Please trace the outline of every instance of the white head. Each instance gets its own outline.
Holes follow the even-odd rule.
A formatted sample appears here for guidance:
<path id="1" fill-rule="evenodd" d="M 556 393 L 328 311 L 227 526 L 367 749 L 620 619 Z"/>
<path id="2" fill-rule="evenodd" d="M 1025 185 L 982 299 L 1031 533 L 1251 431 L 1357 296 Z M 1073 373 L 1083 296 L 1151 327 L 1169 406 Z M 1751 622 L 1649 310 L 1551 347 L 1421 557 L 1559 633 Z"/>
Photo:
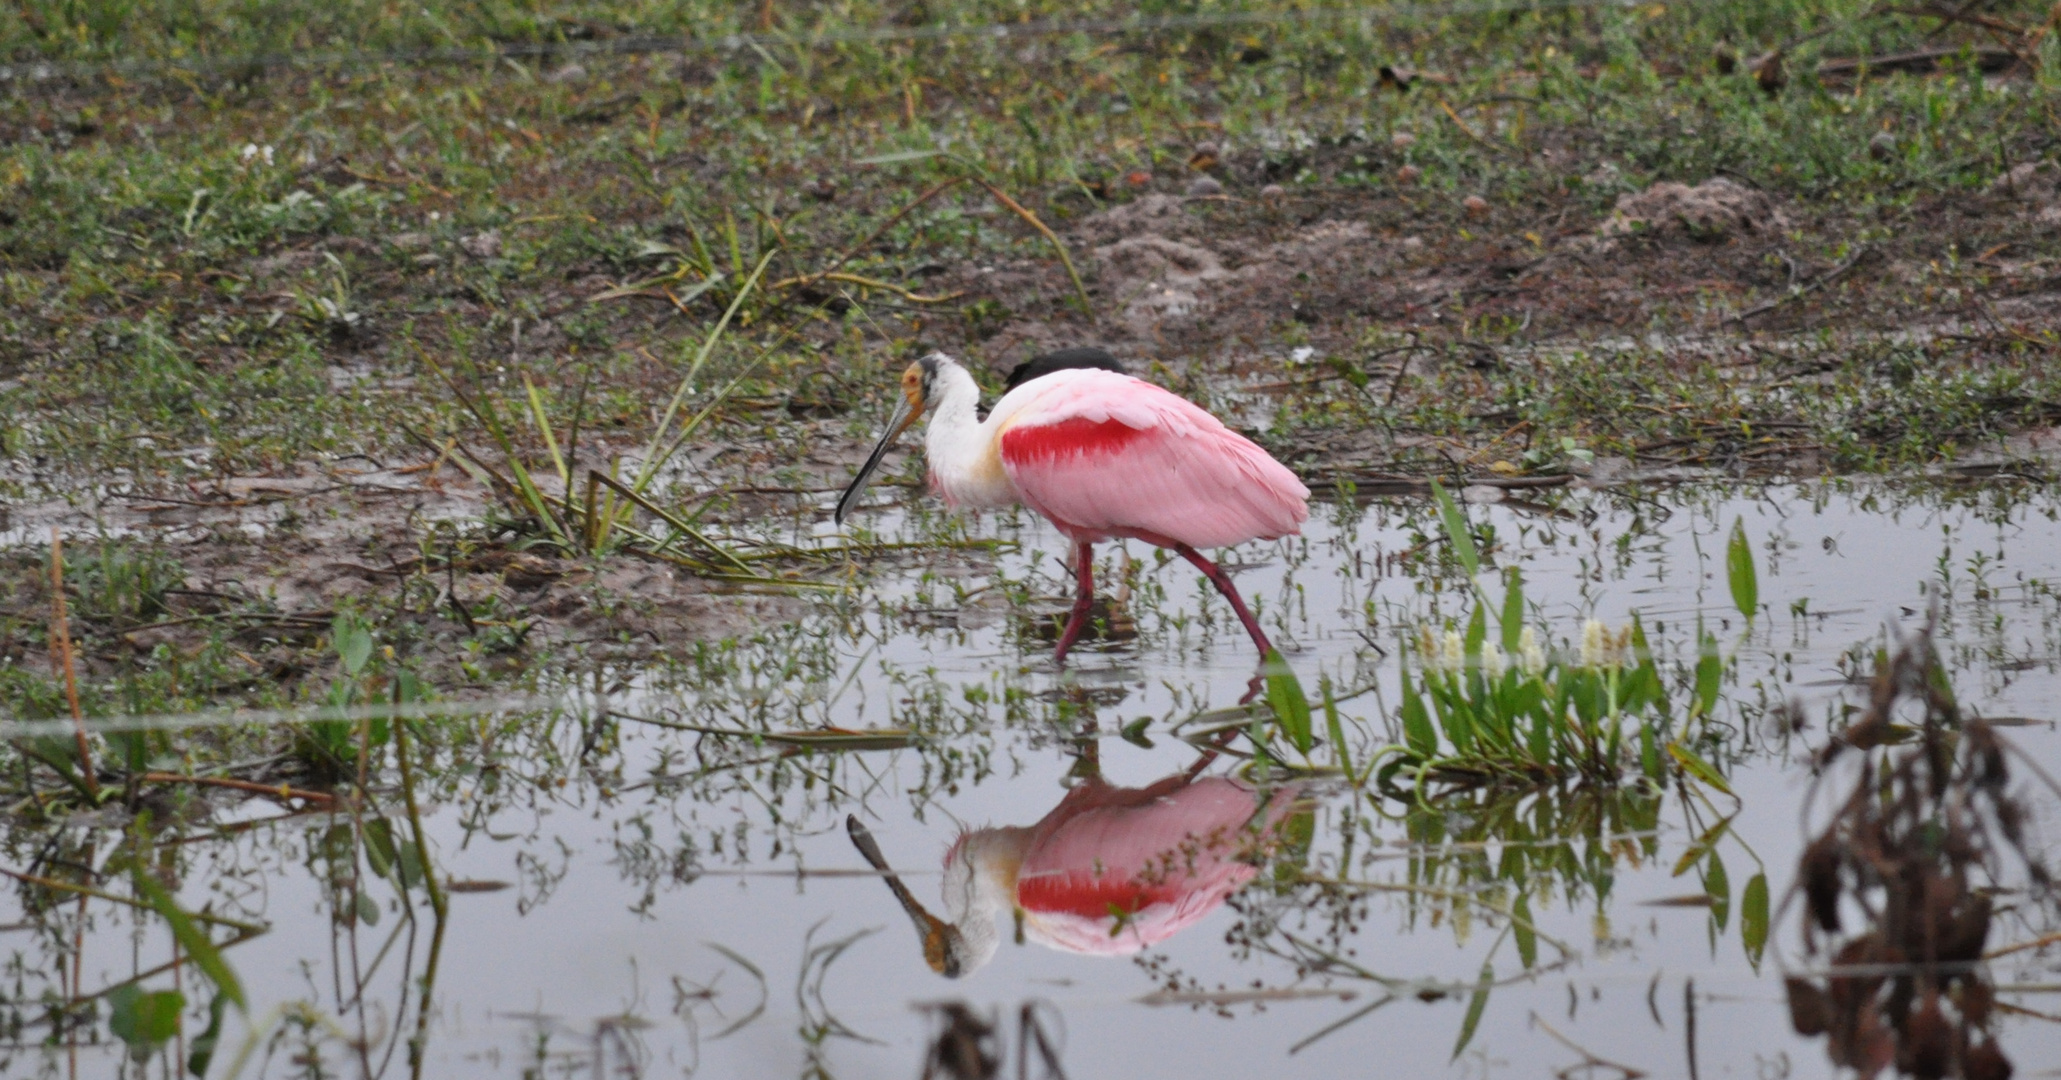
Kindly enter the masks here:
<path id="1" fill-rule="evenodd" d="M 953 359 L 942 353 L 932 353 L 911 364 L 900 379 L 902 397 L 875 447 L 837 503 L 834 519 L 840 526 L 885 455 L 902 433 L 927 412 L 932 414 L 934 424 L 941 418 L 973 420 L 980 393 L 978 385 L 970 374 Z"/>
<path id="2" fill-rule="evenodd" d="M 848 817 L 847 828 L 857 848 L 876 869 L 914 923 L 929 967 L 948 978 L 958 978 L 988 964 L 1000 947 L 996 916 L 1013 907 L 1017 871 L 1031 830 L 1012 828 L 981 829 L 964 833 L 945 857 L 941 903 L 950 922 L 940 919 L 922 906 L 887 865 L 870 833 L 853 817 Z"/>

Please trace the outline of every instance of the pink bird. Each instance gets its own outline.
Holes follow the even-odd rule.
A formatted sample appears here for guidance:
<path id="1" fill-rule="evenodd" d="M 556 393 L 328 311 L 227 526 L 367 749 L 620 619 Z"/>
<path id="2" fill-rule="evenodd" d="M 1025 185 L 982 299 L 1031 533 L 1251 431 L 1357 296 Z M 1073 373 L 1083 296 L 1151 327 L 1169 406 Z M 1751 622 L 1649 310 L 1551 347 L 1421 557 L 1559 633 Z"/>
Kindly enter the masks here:
<path id="1" fill-rule="evenodd" d="M 1192 770 L 1138 789 L 1114 787 L 1094 776 L 1077 786 L 1037 826 L 986 828 L 965 832 L 947 853 L 942 891 L 948 923 L 924 909 L 893 874 L 864 826 L 853 817 L 846 822 L 856 846 L 884 876 L 923 937 L 927 962 L 942 974 L 956 978 L 989 962 L 1000 944 L 995 918 L 1005 910 L 1016 913 L 1023 938 L 1065 951 L 1093 955 L 1126 955 L 1155 945 L 1204 917 L 1257 874 L 1254 858 L 1272 846 L 1295 798 L 1293 789 L 1280 789 L 1264 799 L 1251 785 L 1224 777 L 1194 779 Z"/>
<path id="2" fill-rule="evenodd" d="M 1031 378 L 1003 396 L 984 421 L 976 415 L 981 391 L 971 375 L 951 358 L 936 352 L 912 364 L 901 377 L 904 399 L 871 455 L 838 502 L 835 516 L 840 525 L 895 439 L 927 411 L 926 453 L 931 487 L 952 506 L 995 507 L 1022 504 L 1042 514 L 1073 542 L 1078 595 L 1054 656 L 1061 663 L 1086 626 L 1093 599 L 1092 544 L 1112 538 L 1134 538 L 1171 549 L 1198 568 L 1225 597 L 1264 656 L 1273 648 L 1225 573 L 1197 550 L 1296 534 L 1307 517 L 1308 490 L 1289 469 L 1195 404 L 1148 382 L 1100 367 L 1070 368 Z"/>

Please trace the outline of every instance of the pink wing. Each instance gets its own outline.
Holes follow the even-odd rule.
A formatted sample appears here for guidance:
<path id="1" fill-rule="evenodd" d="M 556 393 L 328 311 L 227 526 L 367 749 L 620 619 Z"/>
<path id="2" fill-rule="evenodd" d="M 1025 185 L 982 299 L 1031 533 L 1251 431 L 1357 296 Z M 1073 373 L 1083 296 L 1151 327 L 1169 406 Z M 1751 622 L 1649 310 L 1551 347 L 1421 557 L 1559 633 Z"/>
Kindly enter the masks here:
<path id="1" fill-rule="evenodd" d="M 1288 470 L 1256 445 L 1193 404 L 1157 386 L 1129 376 L 1098 370 L 1056 372 L 1017 391 L 1036 391 L 1003 419 L 999 450 L 1003 466 L 1024 502 L 1076 538 L 1134 537 L 1167 547 L 1179 542 L 1202 550 L 1296 533 L 1307 516 L 1308 489 Z"/>
<path id="2" fill-rule="evenodd" d="M 1208 915 L 1257 874 L 1251 856 L 1276 842 L 1275 828 L 1293 807 L 1295 789 L 1278 788 L 1264 805 L 1254 788 L 1229 778 L 1211 777 L 1188 783 L 1178 776 L 1147 789 L 1115 789 L 1095 782 L 1078 786 L 1035 830 L 1018 872 L 1017 904 L 1025 912 L 1027 933 L 1046 945 L 1084 954 L 1123 955 L 1152 946 Z"/>

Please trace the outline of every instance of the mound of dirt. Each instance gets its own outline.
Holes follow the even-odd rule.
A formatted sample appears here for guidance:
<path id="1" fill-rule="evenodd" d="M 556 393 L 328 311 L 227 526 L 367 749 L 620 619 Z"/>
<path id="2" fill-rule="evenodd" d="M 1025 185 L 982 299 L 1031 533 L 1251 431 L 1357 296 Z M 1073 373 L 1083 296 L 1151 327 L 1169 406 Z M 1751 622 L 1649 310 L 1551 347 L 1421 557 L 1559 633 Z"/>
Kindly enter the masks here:
<path id="1" fill-rule="evenodd" d="M 1599 234 L 1607 239 L 1640 233 L 1685 235 L 1700 240 L 1717 240 L 1739 233 L 1757 233 L 1782 229 L 1789 223 L 1767 195 L 1719 176 L 1693 187 L 1677 182 L 1658 182 L 1644 191 L 1619 197 L 1613 214 L 1598 227 Z"/>
<path id="2" fill-rule="evenodd" d="M 2048 224 L 2061 224 L 2061 164 L 2050 160 L 2020 164 L 2001 175 L 1990 185 L 1990 195 L 2026 204 L 2034 211 L 2038 221 Z"/>
<path id="3" fill-rule="evenodd" d="M 1255 248 L 1229 240 L 1212 242 L 1206 219 L 1188 211 L 1181 199 L 1155 194 L 1098 213 L 1082 221 L 1075 232 L 1090 243 L 1099 283 L 1119 300 L 1122 326 L 1141 341 L 1155 340 L 1167 329 L 1191 325 L 1204 318 L 1234 315 L 1241 308 L 1258 308 L 1277 315 L 1285 305 L 1283 295 L 1298 276 L 1331 271 L 1344 261 L 1357 265 L 1386 261 L 1386 244 L 1375 240 L 1366 222 L 1326 220 L 1304 227 L 1284 239 Z"/>

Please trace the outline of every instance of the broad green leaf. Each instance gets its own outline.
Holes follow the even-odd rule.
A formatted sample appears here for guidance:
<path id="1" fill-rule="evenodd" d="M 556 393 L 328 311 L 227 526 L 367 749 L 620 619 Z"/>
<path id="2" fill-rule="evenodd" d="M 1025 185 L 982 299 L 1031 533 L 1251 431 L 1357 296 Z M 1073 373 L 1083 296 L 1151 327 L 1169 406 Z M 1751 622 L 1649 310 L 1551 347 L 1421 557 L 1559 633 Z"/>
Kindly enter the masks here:
<path id="1" fill-rule="evenodd" d="M 355 904 L 355 914 L 359 922 L 369 927 L 378 925 L 380 915 L 380 909 L 378 904 L 368 892 L 361 891 L 357 893 Z"/>
<path id="2" fill-rule="evenodd" d="M 1509 567 L 1505 576 L 1506 588 L 1500 626 L 1502 649 L 1514 664 L 1518 661 L 1524 617 L 1524 601 L 1521 571 L 1516 567 Z"/>
<path id="3" fill-rule="evenodd" d="M 1695 687 L 1691 714 L 1695 716 L 1709 716 L 1714 709 L 1720 692 L 1723 663 L 1718 651 L 1716 637 L 1704 632 L 1700 618 L 1698 627 L 1699 655 L 1695 671 Z"/>
<path id="4" fill-rule="evenodd" d="M 1320 693 L 1327 726 L 1327 737 L 1330 741 L 1335 762 L 1350 778 L 1354 773 L 1331 680 L 1326 674 L 1320 678 Z"/>
<path id="5" fill-rule="evenodd" d="M 176 990 L 145 992 L 133 983 L 117 988 L 108 995 L 110 1032 L 127 1045 L 132 1058 L 139 1061 L 146 1059 L 157 1047 L 170 1040 L 177 1032 L 180 1015 L 185 1003 L 182 994 Z"/>
<path id="6" fill-rule="evenodd" d="M 1653 721 L 1640 724 L 1640 758 L 1642 771 L 1652 780 L 1664 786 L 1666 780 L 1664 763 L 1658 748 L 1658 739 Z"/>
<path id="7" fill-rule="evenodd" d="M 1470 578 L 1478 573 L 1480 558 L 1465 517 L 1451 497 L 1437 479 L 1432 479 L 1431 489 L 1440 514 L 1444 529 L 1457 557 Z"/>
<path id="8" fill-rule="evenodd" d="M 1307 758 L 1313 746 L 1312 718 L 1307 697 L 1293 671 L 1277 650 L 1269 650 L 1262 666 L 1268 701 L 1290 742 Z"/>
<path id="9" fill-rule="evenodd" d="M 247 1008 L 243 990 L 235 973 L 226 963 L 212 939 L 178 906 L 168 890 L 140 865 L 132 869 L 132 884 L 145 903 L 165 919 L 180 946 L 223 995 L 227 996 L 241 1011 Z"/>
<path id="10" fill-rule="evenodd" d="M 1765 873 L 1756 873 L 1745 885 L 1741 899 L 1741 921 L 1742 939 L 1747 957 L 1757 972 L 1767 940 L 1769 927 L 1769 889 Z"/>
<path id="11" fill-rule="evenodd" d="M 424 865 L 421 849 L 412 841 L 405 841 L 399 846 L 396 864 L 400 871 L 401 883 L 404 889 L 412 889 L 422 884 L 424 877 Z"/>
<path id="12" fill-rule="evenodd" d="M 211 1000 L 209 1006 L 209 1022 L 205 1030 L 192 1042 L 187 1063 L 187 1072 L 193 1077 L 205 1077 L 212 1062 L 213 1056 L 219 1042 L 222 1019 L 228 999 L 225 995 L 218 993 Z"/>
<path id="13" fill-rule="evenodd" d="M 1727 926 L 1731 902 L 1728 876 L 1719 852 L 1712 850 L 1708 855 L 1704 882 L 1707 895 L 1710 899 L 1710 911 L 1717 930 L 1721 935 Z"/>
<path id="14" fill-rule="evenodd" d="M 363 824 L 363 837 L 367 862 L 374 875 L 384 878 L 389 876 L 398 858 L 390 823 L 384 818 L 371 818 Z"/>
<path id="15" fill-rule="evenodd" d="M 1457 1060 L 1474 1035 L 1484 1011 L 1494 979 L 1493 963 L 1484 962 L 1476 988 L 1470 998 L 1469 1005 L 1450 1060 Z"/>
<path id="16" fill-rule="evenodd" d="M 1512 907 L 1512 929 L 1521 962 L 1526 969 L 1534 968 L 1537 958 L 1537 940 L 1527 896 L 1520 890 Z"/>
<path id="17" fill-rule="evenodd" d="M 1713 766 L 1679 742 L 1669 743 L 1668 751 L 1688 772 L 1700 780 L 1729 796 L 1736 797 L 1722 776 Z"/>
<path id="18" fill-rule="evenodd" d="M 1736 518 L 1727 547 L 1726 562 L 1729 588 L 1737 608 L 1749 622 L 1753 620 L 1758 608 L 1758 595 L 1757 576 L 1750 543 L 1743 525 L 1743 518 Z"/>
<path id="19" fill-rule="evenodd" d="M 1483 646 L 1487 638 L 1485 609 L 1482 605 L 1476 604 L 1473 609 L 1463 638 L 1464 652 L 1470 673 L 1479 673 Z"/>
<path id="20" fill-rule="evenodd" d="M 369 660 L 373 646 L 372 634 L 364 625 L 349 615 L 340 613 L 333 620 L 333 641 L 345 674 L 354 677 L 362 671 Z"/>

